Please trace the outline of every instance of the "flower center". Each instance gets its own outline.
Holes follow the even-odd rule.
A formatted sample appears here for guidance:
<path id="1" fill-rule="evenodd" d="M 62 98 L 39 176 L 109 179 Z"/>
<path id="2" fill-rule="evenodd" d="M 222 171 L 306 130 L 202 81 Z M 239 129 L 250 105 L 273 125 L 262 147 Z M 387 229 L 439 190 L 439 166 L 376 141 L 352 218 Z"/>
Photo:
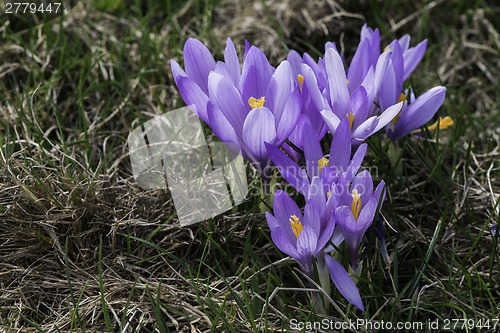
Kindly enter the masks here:
<path id="1" fill-rule="evenodd" d="M 319 169 L 320 174 L 323 167 L 328 165 L 329 164 L 329 160 L 326 158 L 324 157 L 322 158 L 318 161 Z"/>
<path id="2" fill-rule="evenodd" d="M 351 112 L 348 113 L 350 114 L 346 114 L 347 117 L 349 121 L 349 124 L 352 132 L 352 127 L 354 119 L 354 114 Z"/>
<path id="3" fill-rule="evenodd" d="M 397 104 L 401 102 L 405 102 L 407 98 L 407 95 L 403 93 L 402 92 L 397 102 L 395 103 Z M 392 122 L 394 125 L 396 124 L 401 112 L 401 110 L 400 110 L 397 115 L 393 118 Z"/>
<path id="4" fill-rule="evenodd" d="M 248 102 L 252 109 L 259 107 L 263 107 L 265 101 L 265 97 L 263 96 L 258 99 L 254 98 L 255 97 L 250 97 L 248 101 Z"/>
<path id="5" fill-rule="evenodd" d="M 296 215 L 291 215 L 290 219 L 289 220 L 291 224 L 292 229 L 297 239 L 303 228 L 303 226 Z"/>
<path id="6" fill-rule="evenodd" d="M 353 201 L 352 200 L 351 210 L 353 215 L 356 221 L 357 222 L 361 206 L 361 199 L 357 189 L 355 189 L 352 191 L 352 195 Z"/>

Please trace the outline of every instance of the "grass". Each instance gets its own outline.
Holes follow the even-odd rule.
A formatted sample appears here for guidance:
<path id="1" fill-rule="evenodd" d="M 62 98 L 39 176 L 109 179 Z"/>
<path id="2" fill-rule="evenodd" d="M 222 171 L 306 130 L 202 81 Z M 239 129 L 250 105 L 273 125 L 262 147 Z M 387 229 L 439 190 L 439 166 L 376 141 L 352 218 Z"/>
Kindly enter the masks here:
<path id="1" fill-rule="evenodd" d="M 165 1 L 98 0 L 79 2 L 70 14 L 28 31 L 12 32 L 7 25 L 0 26 L 0 194 L 0 332 L 167 332 L 172 331 L 223 332 L 293 331 L 292 322 L 331 320 L 338 322 L 360 319 L 395 322 L 410 321 L 466 324 L 466 331 L 480 331 L 467 324 L 490 321 L 481 331 L 491 331 L 500 312 L 498 239 L 490 229 L 499 220 L 499 177 L 500 71 L 497 65 L 500 48 L 498 29 L 500 7 L 492 1 L 433 1 L 424 6 L 408 1 L 367 1 L 360 5 L 331 2 L 301 3 L 214 1 Z M 367 311 L 353 310 L 336 290 L 332 296 L 334 303 L 327 316 L 316 313 L 309 300 L 308 284 L 295 263 L 287 258 L 273 245 L 258 196 L 252 196 L 233 210 L 197 225 L 180 228 L 169 192 L 140 189 L 134 182 L 126 146 L 128 132 L 155 116 L 184 105 L 170 74 L 169 59 L 182 60 L 182 46 L 188 37 L 198 37 L 221 59 L 226 37 L 231 36 L 239 52 L 243 51 L 245 39 L 262 48 L 274 66 L 293 48 L 317 57 L 328 39 L 337 43 L 349 60 L 357 44 L 360 28 L 364 21 L 381 30 L 382 44 L 409 32 L 413 44 L 428 37 L 428 51 L 409 83 L 419 93 L 439 83 L 447 87 L 447 98 L 438 115 L 451 115 L 455 126 L 439 133 L 429 132 L 429 139 L 410 137 L 401 140 L 397 154 L 392 156 L 381 135 L 369 140 L 369 153 L 364 163 L 378 169 L 376 181 L 385 180 L 389 191 L 381 215 L 392 228 L 385 228 L 391 265 L 384 263 L 372 232 L 359 254 L 363 259 L 363 273 L 357 282 Z M 347 249 L 341 245 L 339 259 L 347 267 Z"/>

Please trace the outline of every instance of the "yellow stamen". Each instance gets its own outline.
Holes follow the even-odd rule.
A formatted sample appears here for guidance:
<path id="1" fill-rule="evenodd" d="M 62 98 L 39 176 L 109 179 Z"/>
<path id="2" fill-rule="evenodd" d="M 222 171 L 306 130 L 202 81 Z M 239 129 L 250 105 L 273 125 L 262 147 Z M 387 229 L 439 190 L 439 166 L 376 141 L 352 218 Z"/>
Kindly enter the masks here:
<path id="1" fill-rule="evenodd" d="M 297 77 L 301 87 L 303 86 L 303 83 L 304 79 L 303 75 L 299 74 L 298 73 Z"/>
<path id="2" fill-rule="evenodd" d="M 439 130 L 446 129 L 454 124 L 454 123 L 451 117 L 447 116 L 443 118 L 441 117 L 440 116 L 439 125 Z M 428 127 L 428 130 L 435 130 L 438 126 L 438 122 L 437 120 L 434 124 Z M 419 129 L 412 132 L 413 133 L 417 133 L 422 131 Z"/>
<path id="3" fill-rule="evenodd" d="M 265 101 L 265 97 L 263 95 L 261 98 L 257 99 L 253 97 L 250 97 L 248 101 L 249 105 L 253 108 L 252 109 L 259 107 L 263 107 Z"/>
<path id="4" fill-rule="evenodd" d="M 291 215 L 290 219 L 289 220 L 291 224 L 292 230 L 297 239 L 303 228 L 303 226 L 296 215 Z"/>
<path id="5" fill-rule="evenodd" d="M 388 45 L 384 48 L 383 52 L 384 52 L 388 49 L 389 45 Z"/>
<path id="6" fill-rule="evenodd" d="M 350 83 L 349 82 L 348 78 L 347 80 L 346 78 L 346 84 Z"/>
<path id="7" fill-rule="evenodd" d="M 407 96 L 407 95 L 403 93 L 402 92 L 396 104 L 402 102 L 403 102 L 404 105 L 405 100 L 406 102 Z M 400 110 L 397 115 L 392 119 L 392 123 L 395 125 L 396 124 L 401 112 Z"/>
<path id="8" fill-rule="evenodd" d="M 357 223 L 359 212 L 360 212 L 361 204 L 360 196 L 356 188 L 352 192 L 352 197 L 353 199 L 351 207 L 352 214 L 353 214 L 356 221 Z"/>
<path id="9" fill-rule="evenodd" d="M 351 111 L 348 115 L 347 113 L 346 115 L 349 120 L 349 124 L 352 132 L 352 127 L 354 119 L 354 115 Z"/>
<path id="10" fill-rule="evenodd" d="M 318 161 L 319 169 L 320 174 L 323 167 L 328 165 L 329 164 L 329 160 L 324 157 L 322 158 Z"/>
<path id="11" fill-rule="evenodd" d="M 439 129 L 446 129 L 454 124 L 454 123 L 451 117 L 447 116 L 444 118 L 440 117 L 439 124 Z M 438 121 L 437 120 L 434 124 L 428 127 L 429 130 L 434 130 L 436 129 L 438 125 Z"/>
<path id="12" fill-rule="evenodd" d="M 330 189 L 327 194 L 327 198 L 329 198 L 331 195 L 331 189 Z"/>

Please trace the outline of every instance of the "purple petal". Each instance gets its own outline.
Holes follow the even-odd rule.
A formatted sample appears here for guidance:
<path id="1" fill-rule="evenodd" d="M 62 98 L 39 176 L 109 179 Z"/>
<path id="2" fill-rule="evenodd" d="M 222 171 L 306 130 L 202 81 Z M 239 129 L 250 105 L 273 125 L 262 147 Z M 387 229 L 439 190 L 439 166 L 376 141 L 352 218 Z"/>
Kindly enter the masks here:
<path id="1" fill-rule="evenodd" d="M 341 228 L 335 228 L 332 234 L 331 239 L 332 244 L 336 246 L 337 247 L 344 242 L 345 238 L 341 230 Z M 329 252 L 334 248 L 332 246 L 331 249 L 330 251 L 326 250 L 328 249 L 325 249 L 325 252 Z M 330 247 L 327 248 L 330 249 Z"/>
<path id="2" fill-rule="evenodd" d="M 384 110 L 390 106 L 394 104 L 399 96 L 400 92 L 398 93 L 396 85 L 396 76 L 394 68 L 392 62 L 389 62 L 389 64 L 383 80 L 384 84 L 380 89 L 379 98 L 378 98 L 381 110 Z"/>
<path id="3" fill-rule="evenodd" d="M 351 130 L 349 125 L 349 121 L 346 116 L 340 123 L 333 135 L 330 152 L 329 162 L 329 166 L 341 172 L 345 172 L 347 168 L 350 159 L 351 149 Z"/>
<path id="4" fill-rule="evenodd" d="M 372 105 L 368 103 L 367 98 L 367 94 L 365 89 L 361 84 L 354 92 L 351 96 L 351 105 L 352 111 L 355 115 L 354 120 L 352 125 L 352 129 L 355 130 L 360 125 L 368 119 L 369 115 L 370 109 Z"/>
<path id="5" fill-rule="evenodd" d="M 366 23 L 364 23 L 361 30 L 360 37 L 361 40 L 366 39 L 371 39 L 372 37 L 373 31 L 374 30 L 369 27 L 368 27 Z"/>
<path id="6" fill-rule="evenodd" d="M 328 222 L 325 227 L 321 234 L 320 238 L 319 238 L 316 250 L 314 254 L 316 256 L 325 246 L 330 239 L 333 233 L 335 226 L 335 219 L 334 214 L 331 214 L 330 219 L 329 217 Z"/>
<path id="7" fill-rule="evenodd" d="M 325 45 L 325 54 L 328 49 L 332 49 L 336 52 L 338 53 L 336 46 L 337 45 L 333 42 L 326 42 Z"/>
<path id="8" fill-rule="evenodd" d="M 314 231 L 316 235 L 320 235 L 321 230 L 321 226 L 319 212 L 318 212 L 316 204 L 312 202 L 308 202 L 305 206 L 304 211 L 304 221 L 302 222 L 304 226 L 308 226 L 309 227 Z"/>
<path id="9" fill-rule="evenodd" d="M 391 55 L 391 62 L 395 74 L 396 90 L 396 99 L 398 95 L 402 90 L 403 86 L 404 69 L 404 65 L 403 54 L 400 45 L 396 40 L 392 44 L 393 51 Z M 385 88 L 385 82 L 384 85 Z"/>
<path id="10" fill-rule="evenodd" d="M 270 213 L 269 212 L 265 212 L 267 222 L 269 227 L 271 231 L 275 228 L 281 228 L 281 226 L 277 219 Z"/>
<path id="11" fill-rule="evenodd" d="M 385 186 L 385 182 L 382 180 L 379 184 L 375 190 L 373 194 L 373 197 L 376 201 L 378 206 L 379 199 L 380 200 L 381 198 L 381 206 L 379 207 L 382 207 L 382 205 L 385 199 L 386 190 Z M 382 192 L 383 190 L 383 194 Z"/>
<path id="12" fill-rule="evenodd" d="M 339 54 L 333 48 L 328 48 L 325 55 L 325 63 L 327 76 L 329 85 L 330 97 L 332 101 L 332 110 L 338 115 L 344 115 L 350 112 L 350 103 L 345 74 L 344 66 Z"/>
<path id="13" fill-rule="evenodd" d="M 316 223 L 313 228 L 318 235 L 326 222 L 326 197 L 325 192 L 323 187 L 323 183 L 319 177 L 314 177 L 311 182 L 311 185 L 309 189 L 308 194 L 306 198 L 306 207 L 309 207 L 310 212 L 311 211 L 315 213 L 311 216 L 314 218 L 318 217 L 318 220 L 313 222 Z M 307 224 L 312 223 L 305 216 Z"/>
<path id="14" fill-rule="evenodd" d="M 275 145 L 280 146 L 288 138 L 292 131 L 296 128 L 299 118 L 301 114 L 302 103 L 300 91 L 297 87 L 289 96 L 286 102 L 284 109 L 287 112 L 283 112 L 277 125 L 277 131 Z"/>
<path id="15" fill-rule="evenodd" d="M 372 116 L 374 117 L 369 118 L 364 122 L 358 126 L 355 130 L 352 135 L 353 140 L 353 144 L 355 145 L 360 143 L 372 134 L 374 133 L 375 128 L 376 128 L 379 121 L 377 116 Z"/>
<path id="16" fill-rule="evenodd" d="M 425 52 L 427 44 L 427 39 L 416 45 L 416 46 L 405 51 L 403 55 L 404 61 L 404 72 L 403 81 L 406 80 L 420 62 Z"/>
<path id="17" fill-rule="evenodd" d="M 312 180 L 312 178 L 319 175 L 319 165 L 318 163 L 321 158 L 323 158 L 323 155 L 319 141 L 310 123 L 306 123 L 304 126 L 303 138 L 304 146 L 304 152 L 306 163 L 307 171 L 310 179 Z"/>
<path id="18" fill-rule="evenodd" d="M 328 110 L 323 110 L 322 109 L 321 114 L 325 123 L 329 129 L 331 133 L 335 133 L 336 130 L 340 123 L 340 120 L 332 111 Z"/>
<path id="19" fill-rule="evenodd" d="M 378 93 L 387 69 L 391 52 L 389 49 L 381 54 L 377 62 L 374 73 L 372 86 L 369 88 L 365 86 L 368 93 L 368 101 L 373 101 Z"/>
<path id="20" fill-rule="evenodd" d="M 267 151 L 264 142 L 267 142 L 273 144 L 276 137 L 275 120 L 273 114 L 265 107 L 260 108 L 255 108 L 250 111 L 243 125 L 243 140 L 250 152 L 254 155 L 257 160 L 261 160 L 267 158 Z"/>
<path id="21" fill-rule="evenodd" d="M 347 206 L 340 206 L 334 212 L 337 223 L 341 230 L 345 238 L 346 243 L 348 246 L 352 257 L 356 257 L 356 252 L 359 245 L 364 232 L 363 229 L 364 225 L 358 224 L 359 220 L 359 216 L 357 222 L 351 211 L 351 208 Z"/>
<path id="22" fill-rule="evenodd" d="M 207 110 L 209 121 L 210 126 L 215 135 L 223 142 L 231 142 L 237 144 L 241 143 L 240 142 L 233 128 L 223 114 L 220 109 L 215 106 L 212 103 L 208 103 Z"/>
<path id="23" fill-rule="evenodd" d="M 377 132 L 378 131 L 382 128 L 386 126 L 389 122 L 393 120 L 401 110 L 404 102 L 400 102 L 391 106 L 381 113 L 381 114 L 378 118 L 378 123 L 372 134 Z"/>
<path id="24" fill-rule="evenodd" d="M 236 87 L 235 83 L 234 78 L 231 73 L 226 63 L 219 61 L 218 61 L 214 70 L 214 72 L 223 76 L 229 80 L 230 80 L 232 84 Z"/>
<path id="25" fill-rule="evenodd" d="M 297 250 L 302 257 L 311 256 L 315 251 L 317 246 L 318 236 L 310 226 L 305 225 L 299 235 L 297 239 Z"/>
<path id="26" fill-rule="evenodd" d="M 367 39 L 362 39 L 354 55 L 350 65 L 347 77 L 348 83 L 347 87 L 350 94 L 361 84 L 368 70 L 369 66 L 368 49 L 370 45 L 370 41 Z"/>
<path id="27" fill-rule="evenodd" d="M 303 69 L 305 65 L 311 68 L 312 71 L 315 76 L 315 80 L 319 81 L 318 82 L 318 86 L 320 90 L 325 88 L 327 83 L 326 74 L 319 64 L 315 62 L 313 58 L 308 54 L 304 52 L 303 59 L 304 64 L 302 67 Z M 304 72 L 302 68 L 302 73 L 304 76 Z"/>
<path id="28" fill-rule="evenodd" d="M 367 150 L 367 144 L 365 143 L 366 144 L 361 144 L 352 158 L 346 173 L 346 179 L 348 183 L 350 183 L 358 171 L 362 163 Z"/>
<path id="29" fill-rule="evenodd" d="M 380 34 L 378 29 L 374 29 L 371 39 L 370 48 L 370 65 L 376 66 L 375 65 L 380 54 Z"/>
<path id="30" fill-rule="evenodd" d="M 288 157 L 281 151 L 277 148 L 269 144 L 266 144 L 267 151 L 271 159 L 278 169 L 285 180 L 294 188 L 299 191 L 302 195 L 306 196 L 308 192 L 309 186 L 309 181 L 306 174 L 305 176 L 301 171 L 300 167 Z"/>
<path id="31" fill-rule="evenodd" d="M 362 311 L 364 312 L 364 308 L 362 302 L 359 292 L 354 282 L 348 273 L 342 265 L 336 260 L 329 255 L 325 255 L 324 259 L 329 272 L 331 278 L 333 282 L 342 295 L 352 304 Z"/>
<path id="32" fill-rule="evenodd" d="M 439 86 L 431 89 L 420 96 L 401 113 L 395 126 L 391 139 L 394 141 L 424 125 L 428 121 L 432 118 L 444 101 L 446 91 L 446 87 Z"/>
<path id="33" fill-rule="evenodd" d="M 301 74 L 301 70 L 302 62 L 303 64 L 302 58 L 299 54 L 299 53 L 294 50 L 290 50 L 289 54 L 288 52 L 287 60 L 291 66 L 292 72 L 295 76 Z"/>
<path id="34" fill-rule="evenodd" d="M 171 60 L 170 62 L 171 66 L 172 75 L 174 79 L 176 82 L 177 84 L 177 76 L 182 76 L 187 77 L 187 75 L 177 62 L 175 60 Z"/>
<path id="35" fill-rule="evenodd" d="M 291 142 L 300 149 L 303 150 L 303 131 L 305 123 L 309 123 L 310 121 L 307 115 L 303 114 L 299 114 L 299 118 L 294 128 L 288 137 Z M 285 143 L 282 147 L 284 148 L 286 153 L 288 153 L 297 163 L 303 155 L 297 152 L 292 148 Z M 278 131 L 277 137 L 280 138 L 279 129 Z M 277 141 L 281 141 L 278 138 Z"/>
<path id="36" fill-rule="evenodd" d="M 402 52 L 406 52 L 408 50 L 410 42 L 411 36 L 407 34 L 406 34 L 402 36 L 398 41 L 401 47 Z"/>
<path id="37" fill-rule="evenodd" d="M 273 241 L 280 251 L 281 251 L 295 259 L 298 260 L 302 257 L 301 256 L 294 245 L 290 240 L 289 236 L 286 233 L 282 228 L 277 227 L 271 230 L 271 237 Z"/>
<path id="38" fill-rule="evenodd" d="M 245 45 L 244 56 L 244 60 L 245 60 L 249 50 L 250 50 L 251 46 L 249 42 L 247 41 L 249 40 L 245 40 Z"/>
<path id="39" fill-rule="evenodd" d="M 266 57 L 262 51 L 253 45 L 246 55 L 243 63 L 242 74 L 240 80 L 240 90 L 244 101 L 247 102 L 250 97 L 258 99 L 264 96 L 267 90 L 267 87 L 273 73 L 273 68 L 269 63 Z"/>
<path id="40" fill-rule="evenodd" d="M 304 77 L 304 81 L 303 83 L 304 87 L 308 92 L 311 99 L 317 110 L 321 110 L 330 109 L 323 97 L 318 85 L 318 82 L 316 76 L 311 68 L 308 65 L 304 64 L 302 66 L 302 72 Z"/>
<path id="41" fill-rule="evenodd" d="M 186 42 L 183 51 L 185 68 L 188 76 L 199 85 L 202 90 L 206 94 L 208 94 L 208 78 L 210 71 L 214 70 L 216 64 L 214 59 L 210 52 L 204 44 L 198 40 L 190 37 Z"/>
<path id="42" fill-rule="evenodd" d="M 226 47 L 224 53 L 224 59 L 227 66 L 232 77 L 236 87 L 238 87 L 239 83 L 240 75 L 241 68 L 240 70 L 240 64 L 236 50 L 234 45 L 231 39 L 229 37 L 227 38 Z"/>
<path id="43" fill-rule="evenodd" d="M 378 203 L 376 199 L 372 197 L 371 197 L 366 204 L 361 210 L 359 214 L 357 222 L 360 228 L 360 236 L 362 237 L 368 228 L 372 223 L 374 218 L 375 213 Z"/>
<path id="44" fill-rule="evenodd" d="M 245 119 L 248 113 L 248 109 L 244 103 L 239 92 L 229 79 L 226 78 L 221 75 L 214 72 L 209 75 L 209 91 L 211 100 L 217 105 L 233 128 L 240 139 L 242 137 L 243 125 Z"/>
<path id="45" fill-rule="evenodd" d="M 204 93 L 196 83 L 188 77 L 178 75 L 176 81 L 180 94 L 184 101 L 190 108 L 201 119 L 205 122 L 210 125 L 210 122 L 208 118 L 207 111 L 208 96 Z"/>
<path id="46" fill-rule="evenodd" d="M 271 110 L 274 115 L 277 122 L 279 123 L 282 114 L 293 87 L 293 82 L 292 71 L 290 65 L 287 61 L 283 61 L 277 68 L 275 72 L 272 76 L 266 91 L 265 96 L 266 100 L 265 105 Z"/>

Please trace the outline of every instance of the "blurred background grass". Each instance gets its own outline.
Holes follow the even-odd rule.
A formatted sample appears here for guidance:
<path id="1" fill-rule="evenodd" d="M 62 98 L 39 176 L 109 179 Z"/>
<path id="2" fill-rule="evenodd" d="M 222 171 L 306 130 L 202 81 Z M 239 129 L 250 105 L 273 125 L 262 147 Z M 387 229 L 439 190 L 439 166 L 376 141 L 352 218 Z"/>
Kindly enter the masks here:
<path id="1" fill-rule="evenodd" d="M 32 29 L 14 33 L 6 22 L 0 31 L 0 330 L 11 332 L 105 332 L 166 332 L 171 331 L 216 332 L 289 331 L 289 320 L 307 321 L 361 319 L 392 321 L 420 321 L 454 319 L 497 320 L 500 310 L 498 240 L 490 230 L 498 221 L 499 182 L 500 6 L 494 1 L 441 0 L 421 2 L 404 0 L 384 1 L 226 1 L 96 0 L 79 2 L 68 15 Z M 335 41 L 349 61 L 359 41 L 359 32 L 364 23 L 381 30 L 382 46 L 407 33 L 412 36 L 412 46 L 427 37 L 429 50 L 411 78 L 410 84 L 419 94 L 435 85 L 447 86 L 447 98 L 437 116 L 450 115 L 455 126 L 426 140 L 411 137 L 401 141 L 400 167 L 392 167 L 381 135 L 369 140 L 370 152 L 364 163 L 377 167 L 377 181 L 384 178 L 390 191 L 381 213 L 392 228 L 385 230 L 392 262 L 388 267 L 382 260 L 372 233 L 361 254 L 365 268 L 358 284 L 367 311 L 353 311 L 337 291 L 332 295 L 336 304 L 327 317 L 315 313 L 303 288 L 308 285 L 296 266 L 272 245 L 265 218 L 254 198 L 228 213 L 187 229 L 178 226 L 169 191 L 147 191 L 135 186 L 125 143 L 130 130 L 155 116 L 184 105 L 170 75 L 169 60 L 173 58 L 182 63 L 182 48 L 187 37 L 201 39 L 219 60 L 227 37 L 231 37 L 242 55 L 245 38 L 263 50 L 275 67 L 291 48 L 320 57 L 326 41 Z M 481 331 L 494 330 L 493 321 Z M 347 264 L 347 253 L 341 253 L 342 263 Z"/>

